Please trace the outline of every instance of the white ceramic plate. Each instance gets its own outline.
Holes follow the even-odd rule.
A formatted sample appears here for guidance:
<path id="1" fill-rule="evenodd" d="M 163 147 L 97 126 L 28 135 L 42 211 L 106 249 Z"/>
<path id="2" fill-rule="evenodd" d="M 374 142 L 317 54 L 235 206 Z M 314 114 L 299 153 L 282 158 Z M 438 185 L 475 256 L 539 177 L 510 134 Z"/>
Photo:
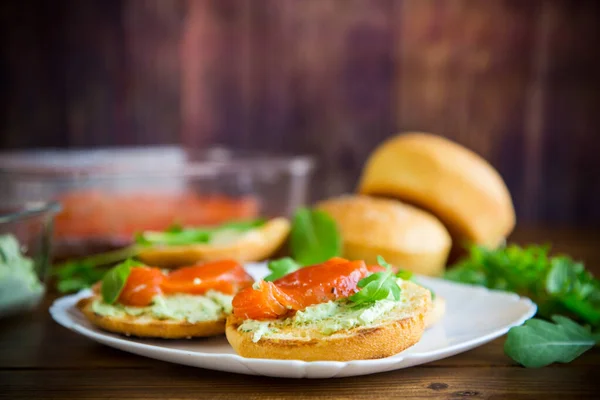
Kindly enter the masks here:
<path id="1" fill-rule="evenodd" d="M 129 338 L 102 331 L 91 325 L 75 307 L 78 300 L 89 295 L 89 290 L 57 299 L 50 309 L 51 316 L 61 325 L 100 343 L 139 355 L 174 363 L 210 369 L 246 374 L 293 378 L 323 378 L 357 376 L 405 368 L 445 358 L 466 351 L 490 341 L 506 333 L 509 328 L 521 324 L 535 314 L 537 306 L 529 300 L 514 294 L 458 284 L 434 278 L 419 277 L 419 281 L 447 300 L 447 311 L 442 321 L 424 333 L 421 341 L 414 346 L 394 356 L 382 359 L 344 362 L 309 362 L 290 360 L 251 359 L 238 356 L 229 345 L 224 336 L 215 338 L 171 341 L 165 340 L 145 340 Z M 248 270 L 256 279 L 267 275 L 266 266 L 259 264 L 250 264 Z"/>

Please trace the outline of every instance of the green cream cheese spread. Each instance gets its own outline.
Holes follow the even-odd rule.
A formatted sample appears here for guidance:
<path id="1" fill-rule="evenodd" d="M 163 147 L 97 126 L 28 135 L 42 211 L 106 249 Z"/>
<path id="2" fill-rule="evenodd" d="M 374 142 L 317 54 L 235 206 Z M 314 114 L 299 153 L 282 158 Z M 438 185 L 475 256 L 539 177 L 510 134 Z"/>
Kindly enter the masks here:
<path id="1" fill-rule="evenodd" d="M 14 236 L 9 234 L 0 235 L 0 315 L 7 315 L 25 309 L 33 307 L 38 303 L 44 292 L 44 287 L 42 283 L 39 279 L 32 259 L 23 255 L 20 249 L 20 244 Z"/>
<path id="2" fill-rule="evenodd" d="M 228 295 L 215 291 L 210 290 L 203 295 L 177 294 L 165 296 L 155 296 L 151 305 L 144 307 L 135 307 L 118 304 L 111 305 L 104 302 L 100 299 L 96 300 L 92 305 L 92 310 L 96 313 L 105 316 L 116 317 L 131 316 L 146 317 L 155 319 L 185 321 L 192 323 L 206 321 L 211 321 L 221 319 L 231 313 L 232 308 L 231 303 L 233 296 Z"/>
<path id="3" fill-rule="evenodd" d="M 281 320 L 245 320 L 238 329 L 243 332 L 252 332 L 254 342 L 258 342 L 262 337 L 285 336 L 282 332 L 289 328 L 302 328 L 315 329 L 325 335 L 330 335 L 340 331 L 363 326 L 368 326 L 382 321 L 399 305 L 399 301 L 389 300 L 381 300 L 367 305 L 357 306 L 345 300 L 343 301 L 331 301 L 307 307 L 306 309 L 297 312 L 294 316 Z"/>

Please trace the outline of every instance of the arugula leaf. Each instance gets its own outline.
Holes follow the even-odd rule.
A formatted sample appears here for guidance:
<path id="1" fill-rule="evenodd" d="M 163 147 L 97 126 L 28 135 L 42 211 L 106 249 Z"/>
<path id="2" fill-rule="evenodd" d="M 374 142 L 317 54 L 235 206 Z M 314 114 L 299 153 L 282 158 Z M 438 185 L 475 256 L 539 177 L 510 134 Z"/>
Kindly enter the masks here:
<path id="1" fill-rule="evenodd" d="M 95 283 L 102 279 L 107 270 L 106 266 L 122 261 L 135 256 L 139 251 L 139 246 L 131 246 L 125 248 L 98 254 L 75 260 L 71 260 L 58 265 L 53 265 L 51 274 L 57 278 L 56 286 L 58 290 L 63 293 L 77 291 L 91 286 Z"/>
<path id="2" fill-rule="evenodd" d="M 581 269 L 578 263 L 574 264 L 568 259 L 564 257 L 558 257 L 550 260 L 550 268 L 546 276 L 545 284 L 547 293 L 554 295 L 560 295 L 568 293 L 574 288 L 573 285 L 576 285 L 577 279 L 577 275 Z"/>
<path id="3" fill-rule="evenodd" d="M 511 291 L 530 298 L 538 305 L 538 315 L 545 318 L 558 314 L 564 314 L 595 326 L 600 326 L 600 281 L 592 276 L 581 263 L 577 262 L 566 256 L 549 257 L 549 246 L 531 246 L 524 248 L 514 245 L 496 250 L 490 250 L 476 246 L 470 247 L 470 256 L 458 263 L 446 272 L 445 278 L 453 281 L 484 286 L 494 289 Z"/>
<path id="4" fill-rule="evenodd" d="M 413 272 L 411 271 L 399 269 L 396 273 L 395 276 L 398 278 L 405 280 L 415 281 Z M 377 256 L 378 264 L 385 267 L 389 270 L 393 267 L 384 260 L 382 256 Z M 430 291 L 432 300 L 436 298 L 435 292 L 420 283 L 417 283 L 421 286 L 425 288 Z"/>
<path id="5" fill-rule="evenodd" d="M 557 362 L 566 363 L 570 362 L 594 346 L 598 338 L 593 335 L 589 328 L 583 327 L 568 318 L 560 316 L 552 316 L 553 323 L 539 319 L 531 319 L 521 326 L 511 328 L 504 346 L 505 353 L 510 357 L 522 365 L 529 368 L 539 368 Z"/>
<path id="6" fill-rule="evenodd" d="M 142 264 L 131 259 L 128 259 L 109 270 L 102 280 L 102 286 L 101 291 L 104 302 L 108 304 L 112 304 L 117 301 L 122 291 L 131 272 L 131 268 Z"/>
<path id="7" fill-rule="evenodd" d="M 72 292 L 87 288 L 91 286 L 102 279 L 106 271 L 105 269 L 98 268 L 89 262 L 81 261 L 72 261 L 62 265 L 54 270 L 53 273 L 57 278 L 57 288 L 59 292 L 64 293 Z"/>
<path id="8" fill-rule="evenodd" d="M 324 262 L 333 257 L 341 256 L 342 248 L 342 239 L 335 222 L 326 212 L 319 210 L 312 210 L 305 208 L 301 208 L 296 211 L 293 219 L 290 237 L 290 250 L 293 258 L 299 263 L 303 265 L 312 265 Z"/>
<path id="9" fill-rule="evenodd" d="M 396 281 L 396 277 L 393 272 L 391 265 L 386 262 L 381 256 L 376 257 L 380 266 L 386 267 L 386 271 L 377 272 L 369 275 L 358 282 L 356 286 L 362 289 L 348 298 L 357 305 L 374 302 L 385 299 L 392 298 L 396 301 L 400 300 L 401 290 Z"/>
<path id="10" fill-rule="evenodd" d="M 361 290 L 348 298 L 357 305 L 365 303 L 370 303 L 389 298 L 391 296 L 394 300 L 399 301 L 401 290 L 393 278 L 393 274 L 386 272 L 376 272 L 358 282 L 357 286 L 362 289 Z"/>
<path id="11" fill-rule="evenodd" d="M 600 338 L 600 332 L 594 333 L 573 321 L 568 316 L 600 328 L 600 283 L 583 265 L 567 256 L 549 256 L 549 246 L 539 246 L 533 245 L 523 248 L 514 245 L 496 250 L 490 250 L 476 246 L 471 247 L 469 256 L 461 261 L 446 273 L 446 279 L 464 283 L 486 286 L 490 288 L 511 291 L 531 298 L 538 306 L 538 317 L 551 318 L 554 323 L 538 319 L 532 319 L 520 327 L 511 328 L 505 346 L 505 354 L 527 367 L 539 367 L 556 362 L 570 362 L 593 346 Z"/>
<path id="12" fill-rule="evenodd" d="M 211 232 L 204 229 L 185 229 L 187 230 L 158 232 L 152 231 L 147 231 L 136 234 L 135 239 L 138 244 L 147 245 L 163 245 L 170 246 L 203 243 L 209 243 L 211 236 Z"/>
<path id="13" fill-rule="evenodd" d="M 205 227 L 183 228 L 181 225 L 175 224 L 163 231 L 146 231 L 136 233 L 135 240 L 137 244 L 147 246 L 158 245 L 173 246 L 194 244 L 203 243 L 209 243 L 215 233 L 227 230 L 230 230 L 242 232 L 254 229 L 259 227 L 265 223 L 265 219 L 256 219 L 252 220 L 232 221 L 213 227 Z"/>
<path id="14" fill-rule="evenodd" d="M 405 280 L 413 280 L 414 277 L 412 272 L 407 270 L 398 270 L 396 273 L 396 277 Z"/>
<path id="15" fill-rule="evenodd" d="M 378 265 L 382 266 L 382 267 L 386 268 L 387 271 L 391 271 L 392 267 L 381 255 L 379 255 L 376 257 Z"/>
<path id="16" fill-rule="evenodd" d="M 277 260 L 273 260 L 268 262 L 268 267 L 271 273 L 263 279 L 266 281 L 273 281 L 278 279 L 284 276 L 301 268 L 301 265 L 297 264 L 292 258 L 286 257 Z"/>
<path id="17" fill-rule="evenodd" d="M 257 219 L 250 220 L 230 221 L 225 223 L 221 225 L 216 228 L 218 230 L 223 230 L 228 229 L 240 231 L 246 231 L 258 228 L 266 223 L 266 220 L 263 218 L 259 218 Z"/>

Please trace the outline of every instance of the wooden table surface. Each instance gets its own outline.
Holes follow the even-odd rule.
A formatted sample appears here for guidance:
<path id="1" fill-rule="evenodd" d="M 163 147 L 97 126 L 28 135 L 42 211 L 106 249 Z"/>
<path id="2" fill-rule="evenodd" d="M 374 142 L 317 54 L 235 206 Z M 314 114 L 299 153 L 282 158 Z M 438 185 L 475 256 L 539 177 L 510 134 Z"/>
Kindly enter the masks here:
<path id="1" fill-rule="evenodd" d="M 140 357 L 103 346 L 67 330 L 52 321 L 48 313 L 50 297 L 42 308 L 33 314 L 0 321 L 0 398 L 19 399 L 96 399 L 121 398 L 125 399 L 270 398 L 274 399 L 303 396 L 313 398 L 366 398 L 370 399 L 407 398 L 447 398 L 458 399 L 477 398 L 512 399 L 565 398 L 569 399 L 600 398 L 596 389 L 600 386 L 600 348 L 593 349 L 568 365 L 555 365 L 540 369 L 526 369 L 518 366 L 503 354 L 504 337 L 468 352 L 446 359 L 411 368 L 361 377 L 319 380 L 300 380 L 247 376 L 182 366 Z M 598 275 L 600 271 L 600 232 L 568 229 L 520 229 L 513 236 L 513 241 L 520 243 L 553 243 L 555 249 L 582 260 Z"/>

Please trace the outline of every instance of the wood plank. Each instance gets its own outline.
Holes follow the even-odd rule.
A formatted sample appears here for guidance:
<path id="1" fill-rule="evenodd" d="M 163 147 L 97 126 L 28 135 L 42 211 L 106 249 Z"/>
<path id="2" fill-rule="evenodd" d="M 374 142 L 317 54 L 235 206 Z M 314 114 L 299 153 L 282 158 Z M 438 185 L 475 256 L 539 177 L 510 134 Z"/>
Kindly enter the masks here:
<path id="1" fill-rule="evenodd" d="M 181 71 L 181 129 L 179 137 L 183 144 L 192 148 L 201 149 L 216 145 L 227 145 L 239 148 L 245 148 L 244 141 L 249 138 L 250 112 L 252 108 L 252 86 L 251 69 L 250 2 L 246 1 L 225 0 L 220 2 L 187 0 L 188 13 L 183 23 L 179 60 Z"/>
<path id="2" fill-rule="evenodd" d="M 597 48 L 600 35 L 600 27 L 597 22 L 600 14 L 600 3 L 595 1 L 584 1 L 574 2 L 563 0 L 555 0 L 548 3 L 559 19 L 553 26 L 549 34 L 550 49 L 544 119 L 543 123 L 547 138 L 544 142 L 544 156 L 541 191 L 545 197 L 539 206 L 542 219 L 551 218 L 560 222 L 575 221 L 581 225 L 592 225 L 600 219 L 600 156 L 600 136 L 598 132 L 600 95 L 600 57 L 598 51 L 587 51 L 589 46 Z M 578 175 L 578 179 L 571 178 Z"/>
<path id="3" fill-rule="evenodd" d="M 465 145 L 490 161 L 500 172 L 506 181 L 516 202 L 517 211 L 520 216 L 527 217 L 530 211 L 523 208 L 531 194 L 529 186 L 525 185 L 523 170 L 537 167 L 529 162 L 529 153 L 535 151 L 539 138 L 526 149 L 525 119 L 534 111 L 528 103 L 528 84 L 534 78 L 531 74 L 534 61 L 531 54 L 536 44 L 536 21 L 541 1 L 516 2 L 512 1 L 482 1 L 463 0 L 440 2 L 432 0 L 404 0 L 397 16 L 398 36 L 396 43 L 398 66 L 396 89 L 398 100 L 395 116 L 399 130 L 419 130 L 443 135 Z"/>
<path id="4" fill-rule="evenodd" d="M 63 82 L 66 91 L 64 109 L 66 116 L 69 135 L 69 145 L 74 147 L 106 145 L 131 144 L 134 136 L 126 116 L 123 112 L 123 104 L 127 95 L 127 77 L 125 73 L 124 56 L 123 26 L 120 19 L 121 13 L 121 2 L 117 0 L 98 1 L 94 0 L 85 2 L 70 0 L 65 11 L 62 42 L 64 46 L 65 58 L 63 68 Z"/>
<path id="5" fill-rule="evenodd" d="M 120 102 L 119 109 L 123 116 L 128 121 L 131 132 L 130 143 L 137 144 L 160 144 L 176 142 L 180 129 L 180 83 L 181 75 L 180 44 L 183 24 L 187 11 L 187 3 L 183 0 L 164 1 L 158 0 L 122 0 L 121 5 L 123 32 L 123 68 L 119 73 L 125 80 L 126 89 Z"/>
<path id="6" fill-rule="evenodd" d="M 467 145 L 489 159 L 507 180 L 521 221 L 555 221 L 591 225 L 600 222 L 600 166 L 597 104 L 600 100 L 600 58 L 596 50 L 600 9 L 598 1 L 539 0 L 517 1 L 353 0 L 106 0 L 70 1 L 50 6 L 42 0 L 1 3 L 3 89 L 0 100 L 7 105 L 0 126 L 2 148 L 49 146 L 76 147 L 180 142 L 202 148 L 217 144 L 273 152 L 313 153 L 322 161 L 313 191 L 315 198 L 352 190 L 364 161 L 374 147 L 395 131 L 420 129 L 442 134 Z"/>
<path id="7" fill-rule="evenodd" d="M 0 104 L 2 104 L 2 113 L 0 117 L 0 148 L 23 148 L 55 146 L 68 143 L 68 129 L 64 110 L 65 94 L 64 70 L 65 48 L 63 30 L 58 28 L 64 24 L 66 6 L 64 2 L 52 4 L 42 0 L 26 0 L 17 2 L 0 2 Z"/>
<path id="8" fill-rule="evenodd" d="M 76 398 L 83 399 L 120 398 L 143 399 L 174 398 L 180 399 L 195 398 L 266 398 L 281 399 L 303 397 L 315 399 L 346 398 L 368 399 L 411 398 L 484 398 L 529 399 L 538 398 L 543 393 L 545 398 L 596 398 L 595 371 L 590 367 L 552 368 L 530 370 L 519 368 L 492 368 L 472 367 L 459 369 L 453 368 L 413 368 L 354 378 L 308 380 L 279 379 L 238 375 L 171 365 L 165 368 L 158 368 L 141 371 L 128 369 L 63 371 L 59 370 L 38 371 L 34 370 L 0 371 L 0 382 L 5 382 L 0 390 L 11 398 Z"/>
<path id="9" fill-rule="evenodd" d="M 287 117 L 281 119 L 281 135 L 285 134 L 288 149 L 316 154 L 320 162 L 319 180 L 315 181 L 315 192 L 324 197 L 353 189 L 361 167 L 362 161 L 377 142 L 393 129 L 391 114 L 393 90 L 394 59 L 389 50 L 392 46 L 393 35 L 392 14 L 394 3 L 388 0 L 377 0 L 366 3 L 362 1 L 316 0 L 298 2 L 288 1 L 280 9 L 280 22 L 270 36 L 285 38 L 277 48 L 287 70 L 286 74 L 274 74 L 278 78 L 287 81 L 287 96 L 292 96 L 292 104 L 280 111 L 287 113 Z M 276 100 L 265 105 L 264 110 L 271 113 L 271 106 L 277 111 Z M 276 82 L 270 84 L 282 87 L 284 83 Z"/>

